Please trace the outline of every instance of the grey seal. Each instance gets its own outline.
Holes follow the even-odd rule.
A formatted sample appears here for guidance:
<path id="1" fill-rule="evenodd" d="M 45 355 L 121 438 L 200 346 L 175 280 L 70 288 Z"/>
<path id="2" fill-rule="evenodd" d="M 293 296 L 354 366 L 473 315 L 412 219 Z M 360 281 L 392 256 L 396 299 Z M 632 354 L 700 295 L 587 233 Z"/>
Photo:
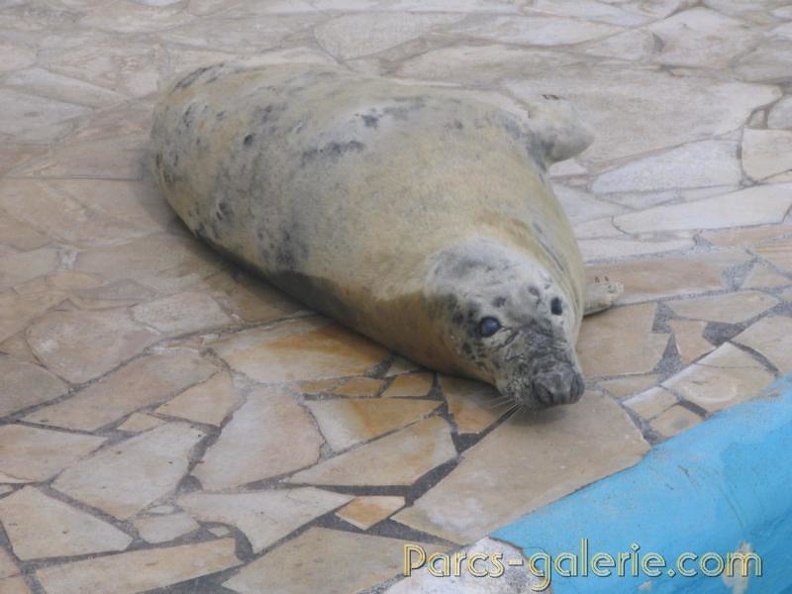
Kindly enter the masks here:
<path id="1" fill-rule="evenodd" d="M 529 408 L 576 402 L 584 391 L 583 375 L 574 348 L 583 314 L 609 306 L 621 288 L 614 284 L 594 287 L 587 299 L 581 256 L 569 223 L 546 178 L 546 166 L 582 151 L 592 139 L 565 101 L 542 95 L 516 109 L 473 97 L 465 90 L 399 82 L 360 75 L 336 67 L 295 65 L 254 68 L 223 64 L 195 71 L 174 84 L 156 106 L 151 145 L 156 178 L 161 191 L 188 228 L 205 241 L 256 270 L 275 285 L 319 311 L 423 365 L 447 373 L 473 377 L 494 384 L 502 394 Z"/>

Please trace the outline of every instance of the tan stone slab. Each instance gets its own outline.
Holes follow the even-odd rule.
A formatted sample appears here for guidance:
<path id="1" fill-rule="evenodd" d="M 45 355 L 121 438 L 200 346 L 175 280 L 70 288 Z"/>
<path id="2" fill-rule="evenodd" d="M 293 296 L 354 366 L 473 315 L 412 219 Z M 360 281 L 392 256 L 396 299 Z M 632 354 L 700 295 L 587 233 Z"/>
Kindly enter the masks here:
<path id="1" fill-rule="evenodd" d="M 22 332 L 36 318 L 62 302 L 65 297 L 61 291 L 53 291 L 49 294 L 29 295 L 21 295 L 11 291 L 0 293 L 0 341 L 4 341 L 9 338 Z M 39 363 L 34 358 L 34 362 Z"/>
<path id="2" fill-rule="evenodd" d="M 289 592 L 293 594 L 346 594 L 367 589 L 397 574 L 402 568 L 404 546 L 412 542 L 388 538 L 358 534 L 320 528 L 311 528 L 303 534 L 248 565 L 222 585 L 241 594 L 260 594 L 263 582 L 271 592 Z M 430 554 L 441 547 L 425 545 Z M 354 560 L 366 560 L 359 563 Z"/>
<path id="3" fill-rule="evenodd" d="M 8 552 L 4 549 L 0 547 L 0 579 L 3 579 L 17 575 L 21 572 L 20 571 L 16 564 L 11 558 Z"/>
<path id="4" fill-rule="evenodd" d="M 95 86 L 76 79 L 55 74 L 44 69 L 34 67 L 18 71 L 7 77 L 4 82 L 7 86 L 49 97 L 56 99 L 90 107 L 102 107 L 123 101 L 125 97 L 110 90 Z"/>
<path id="5" fill-rule="evenodd" d="M 757 181 L 763 179 L 792 170 L 792 131 L 776 130 L 763 130 L 745 129 L 743 134 L 742 153 L 742 161 L 746 174 Z"/>
<path id="6" fill-rule="evenodd" d="M 103 285 L 101 280 L 93 276 L 69 271 L 59 271 L 46 278 L 56 288 L 66 291 L 70 291 L 93 288 Z"/>
<path id="7" fill-rule="evenodd" d="M 625 412 L 610 398 L 594 392 L 587 392 L 579 403 L 509 420 L 464 453 L 462 461 L 450 474 L 407 508 L 391 518 L 417 529 L 460 543 L 470 542 L 482 537 L 494 529 L 592 482 L 637 463 L 648 449 L 648 445 Z"/>
<path id="8" fill-rule="evenodd" d="M 44 407 L 25 417 L 25 421 L 87 431 L 93 431 L 114 422 L 139 409 L 165 401 L 172 395 L 210 376 L 218 369 L 213 363 L 192 351 L 170 350 L 137 359 L 109 375 L 101 381 L 90 385 L 67 400 Z"/>
<path id="9" fill-rule="evenodd" d="M 689 143 L 658 154 L 636 159 L 628 163 L 602 173 L 592 185 L 592 189 L 596 194 L 604 193 L 666 190 L 680 188 L 692 188 L 737 183 L 742 179 L 742 171 L 737 156 L 737 142 L 729 140 L 716 140 L 712 139 Z"/>
<path id="10" fill-rule="evenodd" d="M 28 560 L 81 555 L 124 550 L 131 544 L 132 538 L 108 523 L 57 500 L 32 487 L 26 487 L 0 500 L 0 520 L 9 538 L 14 553 L 20 560 Z"/>
<path id="11" fill-rule="evenodd" d="M 8 415 L 29 407 L 43 403 L 63 395 L 68 391 L 68 386 L 58 378 L 39 366 L 10 357 L 1 357 L 0 362 L 0 376 L 3 382 L 2 395 L 0 399 L 0 417 Z"/>
<path id="12" fill-rule="evenodd" d="M 113 584 L 113 594 L 134 594 L 167 587 L 167 586 L 241 565 L 235 554 L 235 541 L 231 537 L 201 543 L 141 550 L 78 561 L 36 570 L 35 575 L 48 594 L 73 594 L 77 592 L 105 592 L 109 584 Z"/>
<path id="13" fill-rule="evenodd" d="M 322 317 L 287 321 L 270 328 L 259 328 L 239 333 L 217 343 L 212 348 L 235 369 L 247 375 L 255 381 L 267 383 L 338 377 L 361 374 L 384 359 L 388 354 L 382 347 L 350 331 L 333 324 Z"/>
<path id="14" fill-rule="evenodd" d="M 780 224 L 741 229 L 730 229 L 715 231 L 708 231 L 701 234 L 701 237 L 713 244 L 720 247 L 747 246 L 758 243 L 792 233 L 792 225 L 786 224 Z"/>
<path id="15" fill-rule="evenodd" d="M 691 237 L 673 239 L 657 238 L 637 240 L 618 238 L 582 239 L 578 242 L 584 262 L 588 263 L 600 260 L 621 259 L 666 252 L 689 250 L 696 244 Z"/>
<path id="16" fill-rule="evenodd" d="M 24 252 L 30 251 L 44 246 L 51 242 L 50 238 L 36 230 L 34 227 L 12 218 L 5 213 L 0 219 L 0 237 L 3 244 Z M 6 185 L 4 182 L 0 187 L 0 192 L 5 192 Z"/>
<path id="17" fill-rule="evenodd" d="M 607 376 L 629 374 L 642 374 L 652 371 L 659 362 L 665 350 L 669 338 L 668 334 L 652 333 L 652 326 L 655 315 L 656 306 L 651 303 L 637 305 L 616 307 L 586 319 L 583 323 L 577 345 L 577 350 L 586 377 Z"/>
<path id="18" fill-rule="evenodd" d="M 778 369 L 781 374 L 785 374 L 792 370 L 792 318 L 785 316 L 772 316 L 759 320 L 733 339 L 737 343 L 750 347 L 764 356 Z"/>
<path id="19" fill-rule="evenodd" d="M 390 377 L 404 373 L 407 373 L 422 369 L 419 365 L 408 359 L 397 355 L 389 367 L 386 373 L 386 377 Z"/>
<path id="20" fill-rule="evenodd" d="M 0 594 L 32 594 L 23 577 L 13 577 L 9 578 L 0 579 Z"/>
<path id="21" fill-rule="evenodd" d="M 673 334 L 677 350 L 683 363 L 688 364 L 692 362 L 715 349 L 713 345 L 703 337 L 703 333 L 708 323 L 703 321 L 670 320 L 669 325 Z"/>
<path id="22" fill-rule="evenodd" d="M 782 222 L 792 203 L 792 184 L 775 184 L 764 186 L 758 186 L 722 195 L 686 203 L 661 206 L 614 217 L 614 226 L 627 233 L 638 233 L 681 230 L 718 229 L 756 225 L 765 225 Z"/>
<path id="23" fill-rule="evenodd" d="M 601 38 L 621 32 L 621 28 L 601 23 L 548 16 L 485 16 L 477 19 L 466 19 L 463 24 L 449 28 L 452 34 L 484 39 L 496 42 L 543 46 L 563 45 L 574 44 Z"/>
<path id="24" fill-rule="evenodd" d="M 101 3 L 91 9 L 80 22 L 83 27 L 92 29 L 122 33 L 134 33 L 139 32 L 148 33 L 185 24 L 193 20 L 193 16 L 180 7 L 170 7 L 174 2 L 159 0 L 143 0 L 135 4 L 127 2 L 121 3 Z"/>
<path id="25" fill-rule="evenodd" d="M 208 450 L 193 472 L 205 489 L 215 490 L 235 487 L 290 472 L 315 463 L 319 459 L 320 449 L 324 441 L 306 412 L 296 401 L 294 395 L 284 388 L 257 389 L 249 395 L 245 404 L 240 407 L 224 428 L 218 439 Z"/>
<path id="26" fill-rule="evenodd" d="M 76 271 L 98 275 L 110 281 L 133 280 L 159 291 L 171 293 L 186 289 L 218 271 L 222 265 L 220 257 L 196 240 L 170 235 L 155 235 L 126 243 L 121 245 L 96 248 L 78 254 L 74 267 Z"/>
<path id="27" fill-rule="evenodd" d="M 107 440 L 101 437 L 68 433 L 15 424 L 0 426 L 0 472 L 9 475 L 26 482 L 44 482 L 100 447 Z"/>
<path id="28" fill-rule="evenodd" d="M 306 403 L 318 423 L 320 430 L 330 446 L 337 451 L 346 449 L 356 444 L 367 441 L 415 422 L 423 418 L 440 406 L 440 402 L 424 401 L 370 399 L 338 399 L 317 401 Z"/>
<path id="29" fill-rule="evenodd" d="M 79 501 L 88 504 L 120 519 L 126 519 L 175 489 L 188 469 L 192 448 L 205 436 L 202 431 L 181 423 L 169 423 L 105 449 L 73 465 L 63 472 L 53 484 L 56 489 Z"/>
<path id="30" fill-rule="evenodd" d="M 731 344 L 726 343 L 705 357 L 662 383 L 662 386 L 697 404 L 706 410 L 712 412 L 752 398 L 775 379 L 758 361 Z"/>
<path id="31" fill-rule="evenodd" d="M 689 295 L 729 288 L 722 275 L 727 269 L 748 261 L 749 256 L 741 251 L 731 251 L 717 254 L 685 258 L 665 258 L 660 260 L 640 261 L 598 266 L 587 268 L 586 273 L 587 282 L 592 282 L 597 278 L 602 279 L 606 277 L 613 281 L 621 282 L 625 288 L 624 292 L 619 298 L 619 303 L 627 304 L 674 296 Z"/>
<path id="32" fill-rule="evenodd" d="M 203 293 L 191 292 L 184 292 L 136 306 L 131 309 L 133 319 L 142 325 L 151 327 L 164 334 L 171 336 L 175 336 L 229 325 L 232 320 L 211 297 Z"/>
<path id="33" fill-rule="evenodd" d="M 679 405 L 672 407 L 651 422 L 650 426 L 662 436 L 668 438 L 672 437 L 700 423 L 702 420 L 699 416 L 687 409 Z"/>
<path id="34" fill-rule="evenodd" d="M 36 356 L 53 372 L 73 383 L 83 383 L 104 374 L 123 362 L 135 356 L 159 338 L 155 333 L 133 322 L 126 310 L 51 312 L 30 327 L 27 334 L 29 344 Z"/>
<path id="35" fill-rule="evenodd" d="M 157 409 L 156 412 L 160 414 L 179 417 L 195 422 L 219 426 L 243 401 L 242 396 L 235 390 L 232 379 L 227 372 L 221 372 L 213 376 L 205 382 L 188 389 Z"/>
<path id="36" fill-rule="evenodd" d="M 77 177 L 108 180 L 140 180 L 143 175 L 143 163 L 146 153 L 142 147 L 129 148 L 129 142 L 123 139 L 113 139 L 93 142 L 70 142 L 62 145 L 46 155 L 16 168 L 15 174 L 25 177 L 54 179 L 59 178 Z"/>
<path id="37" fill-rule="evenodd" d="M 58 251 L 52 248 L 44 247 L 35 250 L 8 255 L 0 258 L 0 290 L 5 290 L 52 272 L 58 265 Z"/>
<path id="38" fill-rule="evenodd" d="M 251 544 L 254 554 L 258 553 L 312 520 L 341 506 L 350 501 L 354 497 L 312 488 L 289 489 L 231 494 L 192 493 L 179 499 L 179 505 L 199 520 L 229 524 L 243 532 Z"/>
<path id="39" fill-rule="evenodd" d="M 382 380 L 363 377 L 357 377 L 349 380 L 339 387 L 332 389 L 332 393 L 340 396 L 357 397 L 373 397 L 378 394 L 383 384 Z"/>
<path id="40" fill-rule="evenodd" d="M 424 557 L 412 547 L 408 552 L 410 563 L 417 566 L 423 560 L 419 568 L 410 570 L 409 576 L 386 589 L 382 594 L 527 594 L 531 592 L 541 592 L 545 594 L 554 594 L 551 582 L 533 575 L 529 569 L 528 560 L 521 549 L 505 542 L 488 538 L 484 538 L 474 544 L 449 554 L 451 558 L 449 565 L 452 569 L 451 575 L 436 576 L 428 564 L 429 553 L 423 551 Z M 468 562 L 474 563 L 477 569 L 484 569 L 484 574 L 475 574 L 468 570 Z M 455 554 L 462 562 L 458 574 L 453 573 Z M 503 566 L 502 571 L 496 571 L 497 567 L 493 564 L 492 559 L 499 559 Z"/>
<path id="41" fill-rule="evenodd" d="M 769 288 L 790 285 L 792 281 L 787 277 L 776 273 L 770 270 L 767 266 L 762 263 L 757 263 L 752 269 L 743 283 L 741 289 L 764 288 Z"/>
<path id="42" fill-rule="evenodd" d="M 356 527 L 362 530 L 366 530 L 372 526 L 386 519 L 405 505 L 405 501 L 404 497 L 392 496 L 363 496 L 356 498 L 351 502 L 336 512 L 337 516 Z"/>
<path id="43" fill-rule="evenodd" d="M 306 308 L 287 296 L 261 279 L 238 273 L 233 276 L 224 271 L 207 279 L 205 283 L 209 289 L 211 295 L 236 316 L 249 323 L 258 323 L 271 322 L 292 315 Z"/>
<path id="44" fill-rule="evenodd" d="M 756 316 L 778 304 L 778 300 L 764 293 L 753 291 L 742 291 L 728 294 L 694 298 L 677 301 L 669 301 L 665 304 L 678 315 L 688 318 L 727 323 L 737 323 Z"/>
<path id="45" fill-rule="evenodd" d="M 632 397 L 624 401 L 624 405 L 630 408 L 646 420 L 654 418 L 669 409 L 678 402 L 677 397 L 661 387 L 655 387 Z"/>
<path id="46" fill-rule="evenodd" d="M 758 255 L 772 264 L 786 272 L 792 273 L 792 239 L 785 239 L 758 246 L 753 249 Z"/>
<path id="47" fill-rule="evenodd" d="M 325 485 L 409 485 L 430 470 L 452 459 L 457 455 L 447 423 L 438 417 L 432 417 L 392 434 L 319 463 L 290 477 L 289 482 Z"/>
<path id="48" fill-rule="evenodd" d="M 73 182 L 49 183 L 37 180 L 23 179 L 7 180 L 0 188 L 0 206 L 17 218 L 28 223 L 55 240 L 82 248 L 94 246 L 116 244 L 126 238 L 140 237 L 153 232 L 142 225 L 136 225 L 135 221 L 116 216 L 114 210 L 99 208 L 81 196 L 82 185 L 75 186 Z M 114 187 L 102 189 L 114 194 L 116 198 L 122 198 Z"/>
<path id="49" fill-rule="evenodd" d="M 45 143 L 53 140 L 69 130 L 71 126 L 68 120 L 89 114 L 92 109 L 70 103 L 41 97 L 34 94 L 23 93 L 9 89 L 1 89 L 0 94 L 0 109 L 4 115 L 0 123 L 0 134 L 8 135 L 19 141 L 27 143 Z"/>
<path id="50" fill-rule="evenodd" d="M 141 538 L 150 543 L 157 544 L 168 542 L 197 530 L 201 526 L 196 522 L 186 513 L 176 513 L 172 514 L 150 517 L 137 518 L 133 523 Z"/>
<path id="51" fill-rule="evenodd" d="M 471 433 L 478 433 L 489 427 L 508 410 L 513 406 L 513 402 L 501 396 L 493 386 L 478 381 L 442 375 L 438 376 L 441 389 L 458 432 L 462 434 Z"/>
<path id="52" fill-rule="evenodd" d="M 464 16 L 451 14 L 423 14 L 392 12 L 381 13 L 372 12 L 341 16 L 326 22 L 316 28 L 315 33 L 318 42 L 327 52 L 342 60 L 346 60 L 376 53 L 416 38 L 429 31 L 436 25 L 460 20 Z"/>
<path id="53" fill-rule="evenodd" d="M 650 25 L 647 29 L 662 40 L 662 49 L 654 59 L 658 63 L 675 66 L 684 66 L 727 69 L 734 58 L 759 45 L 763 38 L 762 34 L 757 30 L 746 27 L 745 22 L 726 16 L 708 8 L 697 7 L 679 13 Z"/>
<path id="54" fill-rule="evenodd" d="M 140 433 L 154 428 L 163 424 L 164 420 L 145 414 L 137 413 L 133 413 L 125 422 L 117 427 L 118 430 L 131 433 Z"/>
<path id="55" fill-rule="evenodd" d="M 106 309 L 130 306 L 155 298 L 157 294 L 154 290 L 144 286 L 132 280 L 121 280 L 100 286 L 75 290 L 69 301 L 82 309 Z"/>
<path id="56" fill-rule="evenodd" d="M 412 374 L 399 375 L 395 378 L 387 389 L 382 394 L 382 398 L 407 397 L 421 397 L 426 396 L 433 386 L 434 378 L 433 373 L 418 373 Z"/>
<path id="57" fill-rule="evenodd" d="M 660 376 L 656 374 L 649 374 L 645 375 L 629 376 L 597 382 L 599 386 L 618 399 L 623 399 L 641 392 L 657 385 Z"/>

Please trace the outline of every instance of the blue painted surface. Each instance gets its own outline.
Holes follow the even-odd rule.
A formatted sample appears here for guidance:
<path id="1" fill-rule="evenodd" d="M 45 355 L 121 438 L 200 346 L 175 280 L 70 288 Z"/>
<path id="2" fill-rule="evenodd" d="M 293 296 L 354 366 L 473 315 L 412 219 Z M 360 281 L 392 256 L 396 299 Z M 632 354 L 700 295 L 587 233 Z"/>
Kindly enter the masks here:
<path id="1" fill-rule="evenodd" d="M 588 563 L 588 577 L 563 577 L 552 571 L 552 584 L 555 594 L 686 593 L 778 594 L 792 592 L 792 373 L 770 386 L 758 399 L 726 410 L 694 428 L 652 449 L 638 465 L 591 485 L 494 532 L 492 536 L 520 546 L 528 556 L 543 552 L 553 558 L 565 552 L 582 556 L 581 540 L 588 539 L 589 560 L 597 551 L 616 557 L 620 552 L 631 553 L 633 543 L 640 547 L 625 565 L 627 575 L 621 578 L 613 568 L 610 577 L 595 577 Z M 679 554 L 688 552 L 700 555 L 712 552 L 724 557 L 745 542 L 762 558 L 762 576 L 755 577 L 752 565 L 747 590 L 727 586 L 722 577 L 668 575 L 666 566 L 659 578 L 643 574 L 640 561 L 648 552 L 660 553 L 673 570 Z M 684 569 L 698 569 L 697 559 L 684 562 Z M 637 590 L 644 583 L 651 582 L 651 589 Z M 578 561 L 577 574 L 583 573 L 583 563 Z M 541 569 L 543 558 L 538 556 L 536 569 Z M 706 567 L 717 570 L 714 559 Z M 630 575 L 633 564 L 640 575 Z M 561 566 L 570 569 L 569 559 Z"/>

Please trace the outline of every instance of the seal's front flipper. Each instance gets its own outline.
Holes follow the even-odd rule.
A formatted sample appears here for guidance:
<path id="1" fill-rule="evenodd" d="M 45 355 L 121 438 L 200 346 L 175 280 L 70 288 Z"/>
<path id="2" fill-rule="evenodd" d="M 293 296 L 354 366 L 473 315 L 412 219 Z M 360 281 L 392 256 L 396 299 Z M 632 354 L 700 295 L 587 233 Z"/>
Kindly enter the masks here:
<path id="1" fill-rule="evenodd" d="M 622 293 L 624 289 L 623 284 L 616 282 L 609 282 L 596 282 L 587 285 L 585 289 L 584 316 L 599 312 L 609 308 Z"/>

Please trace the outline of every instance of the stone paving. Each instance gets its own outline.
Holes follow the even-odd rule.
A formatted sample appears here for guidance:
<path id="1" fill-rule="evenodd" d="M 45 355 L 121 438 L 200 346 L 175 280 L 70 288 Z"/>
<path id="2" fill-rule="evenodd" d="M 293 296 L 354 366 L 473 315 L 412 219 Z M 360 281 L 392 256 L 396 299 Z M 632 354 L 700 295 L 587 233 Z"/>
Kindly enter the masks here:
<path id="1" fill-rule="evenodd" d="M 479 541 L 496 527 L 638 461 L 654 445 L 755 394 L 792 367 L 792 5 L 786 0 L 425 0 L 0 0 L 0 459 L 0 593 L 323 593 L 443 591 L 439 586 L 398 581 L 406 542 L 443 552 Z M 580 404 L 533 415 L 512 415 L 489 386 L 436 375 L 318 316 L 213 253 L 186 232 L 151 184 L 144 163 L 153 104 L 158 92 L 179 73 L 221 60 L 249 63 L 338 63 L 355 71 L 466 86 L 517 100 L 539 92 L 571 98 L 598 138 L 583 155 L 550 170 L 554 187 L 574 224 L 591 278 L 620 280 L 626 289 L 618 307 L 585 320 L 578 345 L 589 388 Z"/>

